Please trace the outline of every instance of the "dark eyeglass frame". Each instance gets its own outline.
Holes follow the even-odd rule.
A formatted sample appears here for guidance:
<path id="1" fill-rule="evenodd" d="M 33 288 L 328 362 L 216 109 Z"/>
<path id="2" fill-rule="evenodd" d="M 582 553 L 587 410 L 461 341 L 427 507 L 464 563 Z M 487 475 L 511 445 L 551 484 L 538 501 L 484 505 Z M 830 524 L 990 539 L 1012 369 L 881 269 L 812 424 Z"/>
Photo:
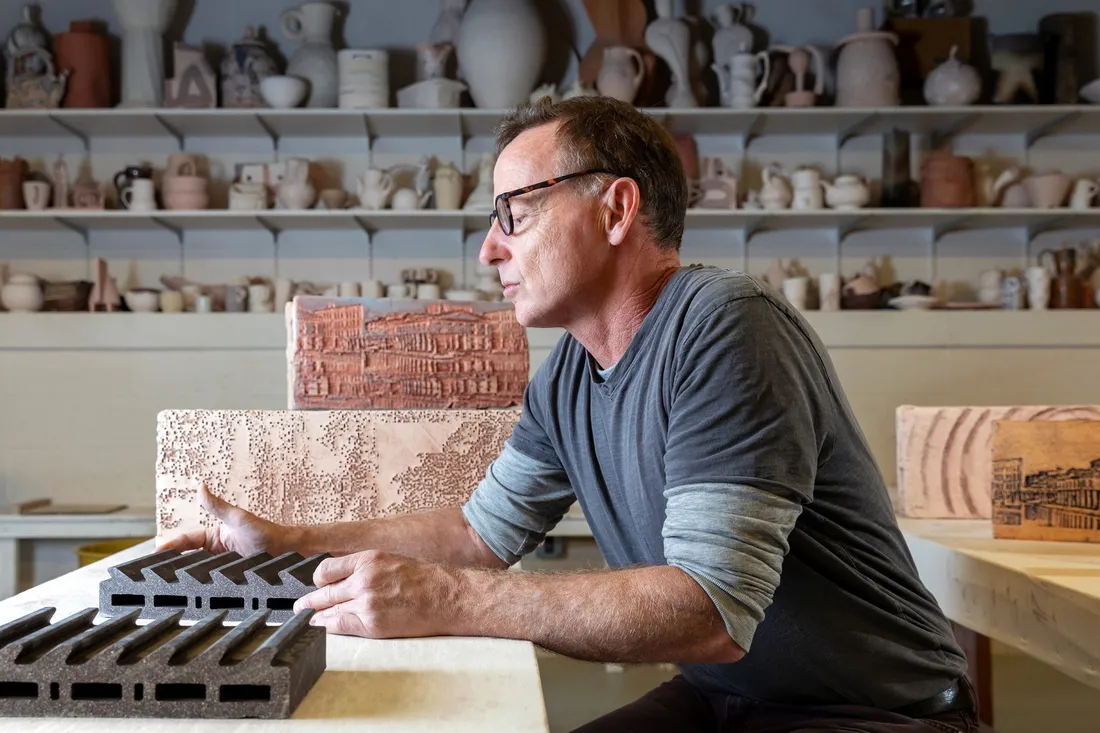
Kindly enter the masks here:
<path id="1" fill-rule="evenodd" d="M 491 230 L 495 219 L 499 221 L 502 233 L 509 237 L 514 232 L 514 222 L 509 203 L 510 199 L 538 190 L 548 188 L 567 180 L 583 176 L 598 174 L 615 175 L 610 171 L 599 169 L 590 169 L 582 171 L 555 177 L 548 180 L 503 193 L 496 197 L 494 203 L 494 211 L 489 214 L 489 226 Z"/>

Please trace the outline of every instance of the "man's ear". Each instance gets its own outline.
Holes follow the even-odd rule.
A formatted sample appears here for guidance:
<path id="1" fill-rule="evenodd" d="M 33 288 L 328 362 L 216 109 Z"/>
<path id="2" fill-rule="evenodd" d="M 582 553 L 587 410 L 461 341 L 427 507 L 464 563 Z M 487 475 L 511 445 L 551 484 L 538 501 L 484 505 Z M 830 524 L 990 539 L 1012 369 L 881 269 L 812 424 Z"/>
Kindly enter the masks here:
<path id="1" fill-rule="evenodd" d="M 604 195 L 604 214 L 601 221 L 608 242 L 613 245 L 618 245 L 624 242 L 638 214 L 640 207 L 640 192 L 636 182 L 629 178 L 619 178 L 610 185 Z"/>

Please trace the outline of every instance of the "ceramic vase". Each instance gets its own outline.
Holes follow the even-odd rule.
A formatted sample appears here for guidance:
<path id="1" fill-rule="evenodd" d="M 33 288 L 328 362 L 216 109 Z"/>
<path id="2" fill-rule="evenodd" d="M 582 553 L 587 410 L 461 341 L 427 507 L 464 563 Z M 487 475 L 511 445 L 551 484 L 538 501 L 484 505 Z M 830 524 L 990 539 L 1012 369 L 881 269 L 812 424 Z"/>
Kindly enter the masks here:
<path id="1" fill-rule="evenodd" d="M 56 69 L 70 72 L 66 92 L 61 105 L 67 108 L 105 108 L 111 105 L 110 62 L 108 39 L 105 34 L 98 32 L 97 23 L 89 20 L 73 20 L 68 31 L 56 34 L 53 40 L 53 46 L 56 56 Z"/>
<path id="2" fill-rule="evenodd" d="M 279 73 L 276 62 L 256 34 L 252 26 L 246 26 L 242 38 L 235 42 L 227 54 L 221 65 L 222 106 L 229 108 L 255 108 L 264 107 L 265 103 L 261 93 L 261 86 L 264 80 Z"/>
<path id="3" fill-rule="evenodd" d="M 895 50 L 898 40 L 897 34 L 874 30 L 874 8 L 861 8 L 857 15 L 857 32 L 840 40 L 838 45 L 841 50 L 837 61 L 836 84 L 836 106 L 871 108 L 895 106 L 900 105 L 900 72 Z"/>
<path id="4" fill-rule="evenodd" d="M 163 35 L 176 9 L 176 0 L 112 0 L 112 6 L 123 28 L 122 41 L 122 88 L 121 107 L 140 108 L 163 107 L 164 78 L 164 42 Z"/>
<path id="5" fill-rule="evenodd" d="M 602 94 L 628 103 L 633 103 L 644 76 L 644 62 L 640 53 L 631 48 L 623 46 L 611 46 L 604 49 L 604 58 L 596 82 L 598 91 Z"/>
<path id="6" fill-rule="evenodd" d="M 328 2 L 310 2 L 287 10 L 280 17 L 280 26 L 285 36 L 292 41 L 301 43 L 290 58 L 286 74 L 306 79 L 311 85 L 305 107 L 316 108 L 330 108 L 338 106 L 338 58 L 332 43 L 332 34 L 337 8 Z"/>
<path id="7" fill-rule="evenodd" d="M 645 40 L 647 47 L 667 64 L 672 76 L 672 84 L 666 95 L 665 102 L 671 108 L 690 108 L 699 106 L 691 87 L 691 31 L 686 23 L 673 17 L 673 0 L 657 0 L 655 4 L 658 18 L 646 27 Z M 717 61 L 723 63 L 729 59 Z"/>
<path id="8" fill-rule="evenodd" d="M 18 156 L 10 160 L 0 158 L 0 210 L 24 209 L 23 189 L 22 185 L 28 170 L 27 162 Z"/>
<path id="9" fill-rule="evenodd" d="M 458 60 L 475 105 L 481 108 L 501 109 L 514 107 L 526 101 L 541 77 L 547 48 L 546 35 L 534 0 L 472 0 L 462 19 L 457 47 Z"/>

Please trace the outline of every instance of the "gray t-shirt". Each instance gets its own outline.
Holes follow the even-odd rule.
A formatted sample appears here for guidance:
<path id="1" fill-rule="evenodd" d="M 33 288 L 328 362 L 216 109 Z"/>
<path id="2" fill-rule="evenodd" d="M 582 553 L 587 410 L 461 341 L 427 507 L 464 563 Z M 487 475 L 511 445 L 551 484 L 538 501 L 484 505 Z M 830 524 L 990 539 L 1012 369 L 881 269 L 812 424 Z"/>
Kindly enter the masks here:
<path id="1" fill-rule="evenodd" d="M 527 388 L 522 415 L 504 449 L 463 509 L 466 519 L 498 556 L 512 564 L 537 546 L 575 500 L 579 501 L 602 553 L 612 567 L 672 565 L 693 577 L 714 601 L 731 636 L 748 654 L 737 664 L 684 664 L 682 674 L 703 689 L 789 704 L 857 704 L 891 709 L 937 694 L 966 672 L 966 662 L 938 605 L 920 581 L 893 514 L 886 488 L 822 344 L 800 315 L 775 292 L 745 274 L 709 267 L 682 267 L 670 279 L 621 359 L 604 378 L 585 349 L 568 334 L 555 347 Z"/>

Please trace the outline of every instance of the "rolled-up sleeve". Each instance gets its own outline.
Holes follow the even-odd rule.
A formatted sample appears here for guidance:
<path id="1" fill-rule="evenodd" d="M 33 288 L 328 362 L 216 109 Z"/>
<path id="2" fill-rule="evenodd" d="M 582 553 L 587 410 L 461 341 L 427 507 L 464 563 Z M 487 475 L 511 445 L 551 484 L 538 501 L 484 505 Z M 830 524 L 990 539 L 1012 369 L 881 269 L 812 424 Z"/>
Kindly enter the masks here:
<path id="1" fill-rule="evenodd" d="M 693 577 L 713 600 L 732 639 L 746 652 L 779 584 L 783 560 L 789 549 L 788 538 L 805 504 L 812 500 L 818 462 L 826 439 L 818 397 L 823 377 L 817 354 L 798 324 L 765 297 L 753 296 L 724 304 L 705 317 L 682 342 L 673 390 L 666 455 L 666 516 L 662 531 L 666 561 Z"/>

